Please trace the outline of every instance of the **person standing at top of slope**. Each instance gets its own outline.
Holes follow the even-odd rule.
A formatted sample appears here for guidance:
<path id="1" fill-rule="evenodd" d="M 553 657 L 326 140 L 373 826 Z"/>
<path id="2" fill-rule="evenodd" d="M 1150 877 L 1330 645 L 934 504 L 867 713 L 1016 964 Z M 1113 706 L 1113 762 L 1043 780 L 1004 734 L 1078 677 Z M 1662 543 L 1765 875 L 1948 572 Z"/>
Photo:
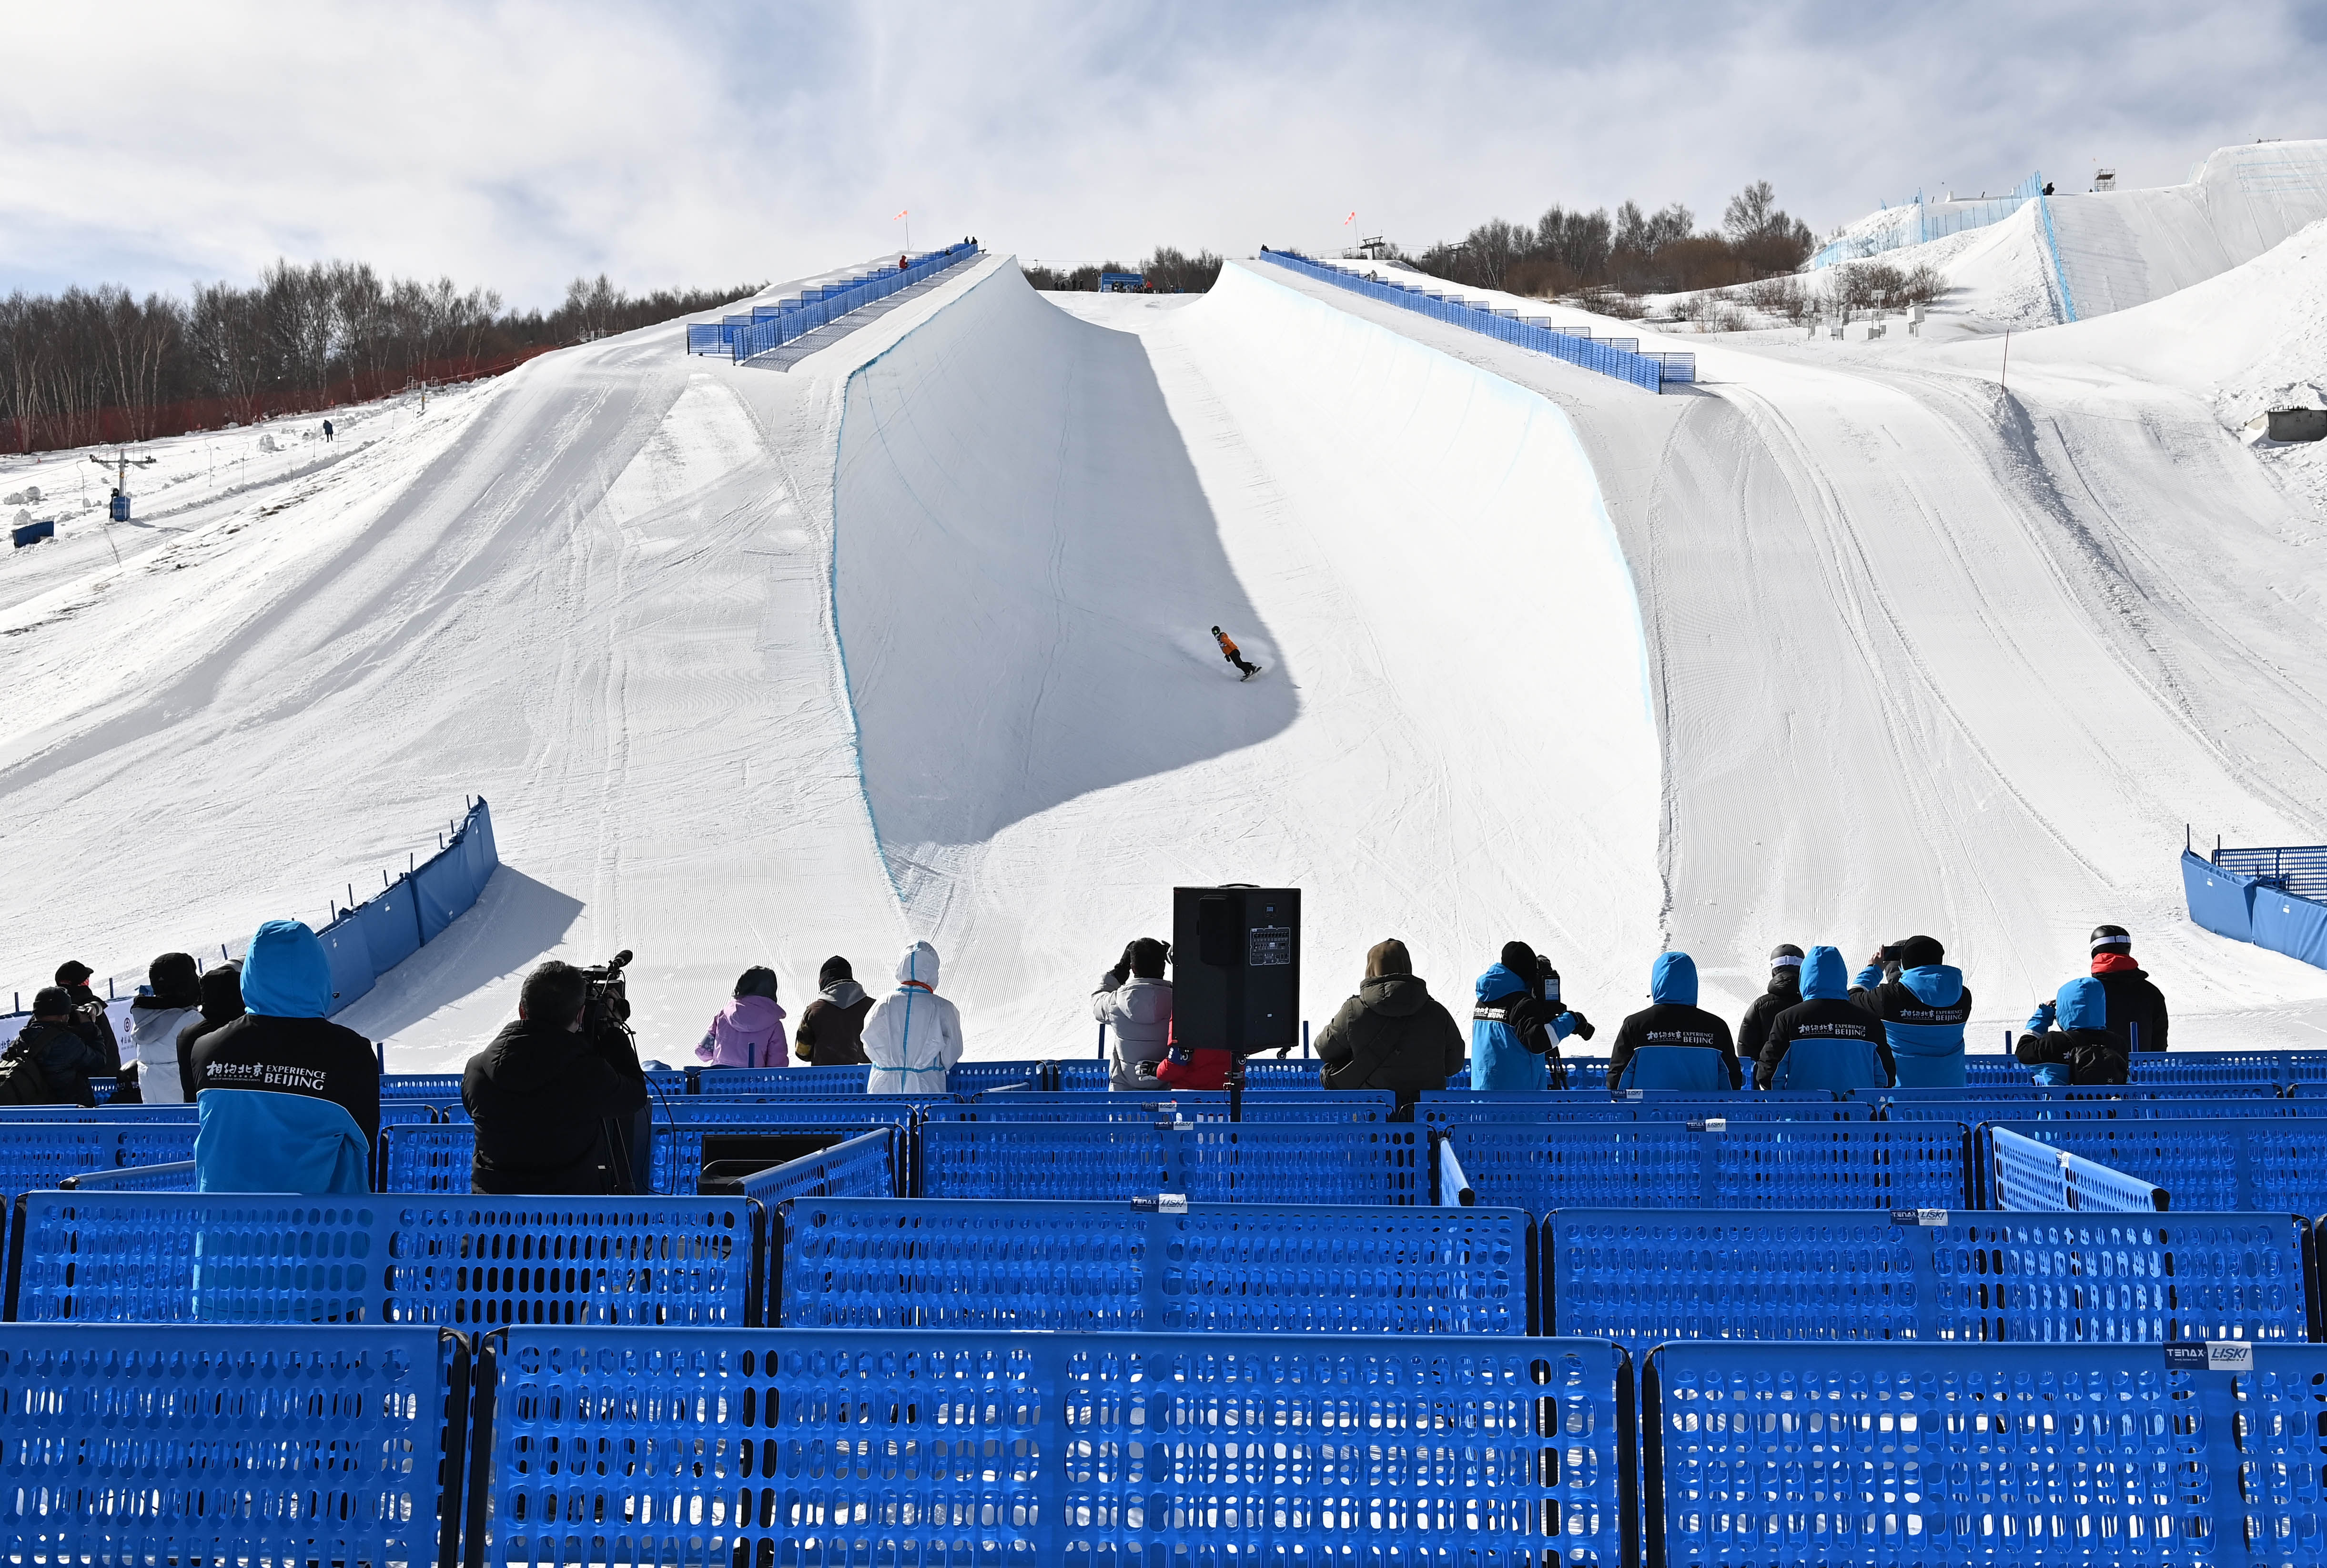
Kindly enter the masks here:
<path id="1" fill-rule="evenodd" d="M 1765 993 L 1752 999 L 1741 1022 L 1735 1042 L 1742 1064 L 1758 1063 L 1774 1018 L 1802 1001 L 1799 982 L 1804 950 L 1792 944 L 1780 944 L 1770 954 L 1771 975 Z"/>
<path id="2" fill-rule="evenodd" d="M 939 955 L 925 939 L 910 947 L 896 965 L 897 989 L 876 1004 L 864 1022 L 861 1043 L 871 1067 L 866 1091 L 873 1094 L 944 1094 L 949 1069 L 962 1058 L 964 1043 L 958 1014 L 953 1003 L 934 994 L 939 973 Z"/>
<path id="3" fill-rule="evenodd" d="M 1958 969 L 1943 964 L 1944 947 L 1937 938 L 1919 935 L 1881 947 L 1854 979 L 1851 999 L 1882 1019 L 1896 1066 L 1898 1087 L 1959 1087 L 1965 1085 L 1964 1032 L 1973 1000 Z"/>
<path id="4" fill-rule="evenodd" d="M 1211 633 L 1221 649 L 1225 659 L 1241 671 L 1240 679 L 1248 679 L 1258 671 L 1259 667 L 1242 659 L 1238 644 L 1216 625 L 1211 628 Z"/>
<path id="5" fill-rule="evenodd" d="M 2107 1031 L 2119 1039 L 2127 1052 L 2164 1051 L 2168 1045 L 2168 1013 L 2164 997 L 2130 955 L 2130 934 L 2116 924 L 2096 926 L 2089 938 L 2091 976 L 2099 982 L 2107 997 Z"/>

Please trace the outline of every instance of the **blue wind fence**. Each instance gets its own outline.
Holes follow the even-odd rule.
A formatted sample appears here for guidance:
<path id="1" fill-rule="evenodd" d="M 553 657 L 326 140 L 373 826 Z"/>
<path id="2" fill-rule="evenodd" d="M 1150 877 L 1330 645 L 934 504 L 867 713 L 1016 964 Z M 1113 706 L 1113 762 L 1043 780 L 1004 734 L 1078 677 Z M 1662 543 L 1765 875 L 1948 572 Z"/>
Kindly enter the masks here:
<path id="1" fill-rule="evenodd" d="M 12 1249 L 6 1306 L 10 1321 L 423 1323 L 472 1330 L 515 1322 L 744 1326 L 756 1308 L 754 1213 L 749 1199 L 731 1197 L 316 1197 L 79 1191 L 31 1193 L 20 1201 L 21 1239 Z"/>
<path id="2" fill-rule="evenodd" d="M 766 1321 L 792 1327 L 1185 1332 L 1526 1334 L 1533 1330 L 1534 1253 L 1531 1217 L 1514 1209 L 1409 1208 L 1354 1214 L 1342 1208 L 1285 1204 L 1160 1205 L 1059 1201 L 799 1199 L 775 1211 L 770 1275 L 775 1302 Z"/>
<path id="3" fill-rule="evenodd" d="M 1863 259 L 1891 250 L 1930 242 L 1957 233 L 1991 226 L 2010 218 L 2030 201 L 2042 201 L 2043 177 L 2037 172 L 2004 197 L 1930 201 L 1919 192 L 1913 201 L 1886 210 L 1886 221 L 1873 232 L 1828 242 L 1813 254 L 1808 265 L 1815 270 L 1846 261 Z"/>
<path id="4" fill-rule="evenodd" d="M 1546 1217 L 1541 1248 L 1546 1332 L 1616 1339 L 1640 1356 L 1659 1341 L 1996 1341 L 2092 1344 L 2214 1339 L 2306 1341 L 2316 1308 L 2308 1282 L 2313 1227 L 2295 1215 L 2013 1215 L 1935 1210 L 1856 1214 L 1825 1211 L 1701 1211 L 1652 1215 L 1621 1209 L 1573 1208 Z"/>
<path id="5" fill-rule="evenodd" d="M 473 905 L 500 863 L 487 801 L 478 797 L 453 836 L 437 854 L 366 901 L 342 910 L 318 933 L 330 960 L 333 996 L 331 1010 L 334 1014 L 371 990 L 379 977 L 409 957 Z M 453 1098 L 458 1100 L 457 1078 Z"/>
<path id="6" fill-rule="evenodd" d="M 1453 1126 L 1443 1142 L 1459 1159 L 1476 1202 L 1539 1212 L 1578 1206 L 1651 1209 L 1879 1209 L 1967 1207 L 1964 1127 L 1946 1123 L 1730 1123 L 1718 1129 L 1646 1123 L 1541 1126 L 1472 1124 Z"/>
<path id="7" fill-rule="evenodd" d="M 687 352 L 695 355 L 726 351 L 736 364 L 771 351 L 855 310 L 914 285 L 981 253 L 977 246 L 967 241 L 925 254 L 903 267 L 883 267 L 829 284 L 812 286 L 774 306 L 754 306 L 748 317 L 730 316 L 716 323 L 689 323 L 687 332 Z"/>
<path id="8" fill-rule="evenodd" d="M 12 1561 L 58 1563 L 448 1563 L 456 1560 L 470 1367 L 460 1339 L 431 1328 L 319 1328 L 117 1327 L 56 1324 L 0 1327 L 0 1446 L 9 1456 L 0 1526 Z"/>
<path id="9" fill-rule="evenodd" d="M 2327 1437 L 2319 1420 L 2319 1385 L 2327 1379 L 2327 1346 L 2183 1344 L 2125 1348 L 1699 1343 L 1662 1345 L 1643 1363 L 1641 1424 L 1650 1561 L 1675 1568 L 1753 1564 L 2255 1565 L 2318 1562 L 2326 1547 Z"/>
<path id="10" fill-rule="evenodd" d="M 1321 264 L 1300 253 L 1262 248 L 1260 259 L 1375 300 L 1406 309 L 1659 393 L 1665 384 L 1687 384 L 1695 381 L 1695 355 L 1687 352 L 1640 353 L 1636 337 L 1616 342 L 1593 339 L 1582 329 L 1563 331 L 1416 285 L 1365 276 Z"/>
<path id="11" fill-rule="evenodd" d="M 1986 1207 L 1998 1210 L 2048 1212 L 2157 1213 L 2172 1207 L 2167 1190 L 2070 1152 L 2037 1142 L 2005 1128 L 1990 1127 L 1985 1130 L 1989 1162 L 1985 1173 Z"/>
<path id="12" fill-rule="evenodd" d="M 1607 1342 L 1519 1339 L 828 1330 L 641 1330 L 518 1328 L 485 1341 L 479 1398 L 491 1409 L 477 1560 L 512 1563 L 869 1564 L 1164 1564 L 1453 1562 L 1482 1568 L 1625 1564 L 1636 1544 L 1631 1367 Z"/>
<path id="13" fill-rule="evenodd" d="M 917 1195 L 932 1198 L 1153 1200 L 1168 1194 L 1197 1201 L 1407 1205 L 1428 1200 L 1429 1152 L 1427 1131 L 1406 1124 L 1374 1126 L 1196 1123 L 1188 1125 L 1114 1123 L 931 1123 L 919 1131 Z"/>
<path id="14" fill-rule="evenodd" d="M 2211 931 L 2292 957 L 2318 967 L 2327 967 L 2327 845 L 2218 850 L 2211 862 L 2186 849 L 2181 860 L 2186 903 L 2191 921 Z"/>
<path id="15" fill-rule="evenodd" d="M 1984 1173 L 1993 1167 L 1993 1134 L 2000 1129 L 2080 1157 L 2172 1194 L 2173 1203 L 2194 1210 L 2316 1214 L 2327 1212 L 2327 1119 L 2247 1119 L 2232 1121 L 2132 1119 L 2102 1122 L 2055 1121 L 1990 1122 L 1977 1134 L 1976 1165 Z M 1983 1195 L 1983 1206 L 1994 1208 L 1993 1195 Z"/>

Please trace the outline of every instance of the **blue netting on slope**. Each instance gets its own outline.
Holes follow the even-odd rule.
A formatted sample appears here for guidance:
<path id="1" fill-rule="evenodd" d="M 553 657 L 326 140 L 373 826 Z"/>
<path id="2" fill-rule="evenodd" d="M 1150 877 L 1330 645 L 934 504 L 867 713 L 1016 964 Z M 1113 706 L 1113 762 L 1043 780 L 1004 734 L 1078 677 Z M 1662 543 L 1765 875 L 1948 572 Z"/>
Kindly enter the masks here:
<path id="1" fill-rule="evenodd" d="M 2327 1378 L 2327 1347 L 2264 1345 L 2251 1350 L 2253 1371 L 2208 1370 L 2203 1348 L 2102 1348 L 1689 1344 L 1660 1347 L 1647 1361 L 1642 1379 L 1648 1522 L 1668 1564 L 2204 1564 L 2314 1562 L 2319 1557 L 2327 1444 L 2319 1419 L 2318 1382 Z M 2195 1353 L 2194 1371 L 2167 1360 Z"/>
<path id="2" fill-rule="evenodd" d="M 1285 1205 L 1191 1206 L 1178 1212 L 1120 1204 L 956 1200 L 801 1199 L 782 1213 L 780 1255 L 773 1259 L 783 1322 L 790 1326 L 1331 1333 L 1527 1333 L 1529 1321 L 1529 1218 L 1514 1210 L 1425 1208 L 1369 1209 Z"/>
<path id="3" fill-rule="evenodd" d="M 440 1475 L 450 1383 L 467 1370 L 454 1342 L 428 1329 L 210 1328 L 14 1325 L 0 1328 L 0 1445 L 9 1456 L 0 1526 L 18 1560 L 56 1563 L 331 1563 L 359 1568 L 435 1562 L 453 1543 L 440 1528 Z"/>
<path id="4" fill-rule="evenodd" d="M 1621 1351 L 1600 1341 L 825 1330 L 516 1330 L 487 1367 L 497 1395 L 487 1512 L 494 1560 L 511 1563 L 1142 1565 L 1460 1562 L 1466 1568 L 1537 1568 L 1550 1553 L 1569 1565 L 1619 1568 L 1630 1537 L 1625 1457 L 1630 1374 Z"/>
<path id="5" fill-rule="evenodd" d="M 1546 1127 L 1480 1123 L 1454 1126 L 1445 1134 L 1480 1203 L 1542 1211 L 1567 1208 L 1882 1209 L 1964 1207 L 1963 1127 L 1951 1124 L 1732 1123 L 1723 1131 L 1696 1131 L 1668 1125 L 1615 1123 Z"/>
<path id="6" fill-rule="evenodd" d="M 922 1197 L 1101 1200 L 1173 1192 L 1205 1202 L 1414 1203 L 1426 1190 L 1429 1149 L 1426 1130 L 1406 1125 L 1374 1126 L 1196 1123 L 1182 1128 L 1141 1124 L 930 1123 L 919 1134 Z"/>
<path id="7" fill-rule="evenodd" d="M 1883 1213 L 1699 1211 L 1656 1216 L 1611 1209 L 1565 1209 L 1546 1218 L 1543 1248 L 1548 1329 L 1558 1333 L 1618 1339 L 1640 1354 L 1659 1341 L 1681 1339 L 1876 1341 L 1901 1339 L 2121 1344 L 2195 1339 L 2302 1340 L 2309 1335 L 2305 1274 L 2310 1227 L 2295 1216 L 1996 1216 L 1959 1211 L 1898 1223 Z"/>

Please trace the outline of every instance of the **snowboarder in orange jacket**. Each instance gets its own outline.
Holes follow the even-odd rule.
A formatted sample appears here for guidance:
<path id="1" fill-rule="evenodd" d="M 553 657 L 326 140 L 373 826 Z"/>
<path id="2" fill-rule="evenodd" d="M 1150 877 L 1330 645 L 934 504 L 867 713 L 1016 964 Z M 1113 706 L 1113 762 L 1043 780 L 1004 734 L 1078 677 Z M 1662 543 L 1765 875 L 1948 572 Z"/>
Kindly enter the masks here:
<path id="1" fill-rule="evenodd" d="M 1248 680 L 1259 671 L 1258 667 L 1244 660 L 1235 641 L 1226 635 L 1216 624 L 1210 630 L 1226 659 L 1241 671 L 1240 680 Z"/>

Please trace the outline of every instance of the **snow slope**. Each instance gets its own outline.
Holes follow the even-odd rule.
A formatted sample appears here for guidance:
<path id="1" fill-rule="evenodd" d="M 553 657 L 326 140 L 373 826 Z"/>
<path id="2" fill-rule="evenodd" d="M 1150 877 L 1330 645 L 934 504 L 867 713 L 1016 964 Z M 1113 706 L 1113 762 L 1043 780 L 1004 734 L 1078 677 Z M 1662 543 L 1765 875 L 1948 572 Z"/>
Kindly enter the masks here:
<path id="1" fill-rule="evenodd" d="M 1285 285 L 1546 392 L 1576 421 L 1640 585 L 1665 749 L 1663 869 L 1672 931 L 1734 1003 L 1759 984 L 1759 956 L 1778 941 L 1838 941 L 1855 959 L 1878 941 L 1920 929 L 1941 935 L 1998 1025 L 2077 968 L 2092 923 L 2126 923 L 2187 1013 L 2212 1015 L 2182 1042 L 2318 1044 L 2327 974 L 2191 928 L 2173 869 L 2186 821 L 2210 824 L 2240 843 L 2317 843 L 2327 831 L 2327 733 L 2298 692 L 2327 692 L 2327 653 L 2301 630 L 2327 570 L 2312 527 L 2202 406 L 2178 392 L 2161 398 L 2129 369 L 2088 367 L 2105 395 L 2091 407 L 1997 395 L 1993 350 L 1911 345 L 1852 360 L 1771 355 L 1643 332 L 1643 347 L 1696 350 L 1699 386 L 1661 398 L 1286 273 Z M 1609 333 L 1638 327 L 1470 289 L 1457 292 Z M 2052 339 L 2080 364 L 2074 334 L 2104 334 L 2097 324 L 2014 340 L 2014 393 L 2024 342 Z"/>
<path id="2" fill-rule="evenodd" d="M 1071 320 L 1006 272 L 987 281 L 862 375 L 850 393 L 837 506 L 839 618 L 874 818 L 911 924 L 936 936 L 976 1051 L 1080 1045 L 1067 1019 L 1128 938 L 1168 932 L 1171 885 L 1238 880 L 1304 888 L 1304 1010 L 1320 1025 L 1358 981 L 1368 946 L 1400 935 L 1427 978 L 1456 999 L 1502 941 L 1523 933 L 1559 951 L 1572 982 L 1600 991 L 1655 942 L 1656 746 L 1631 578 L 1573 431 L 1543 398 L 1230 266 L 1210 296 L 1175 311 L 1133 300 L 1100 305 L 1137 337 Z M 1210 641 L 1220 623 L 1268 673 L 1239 685 Z"/>

